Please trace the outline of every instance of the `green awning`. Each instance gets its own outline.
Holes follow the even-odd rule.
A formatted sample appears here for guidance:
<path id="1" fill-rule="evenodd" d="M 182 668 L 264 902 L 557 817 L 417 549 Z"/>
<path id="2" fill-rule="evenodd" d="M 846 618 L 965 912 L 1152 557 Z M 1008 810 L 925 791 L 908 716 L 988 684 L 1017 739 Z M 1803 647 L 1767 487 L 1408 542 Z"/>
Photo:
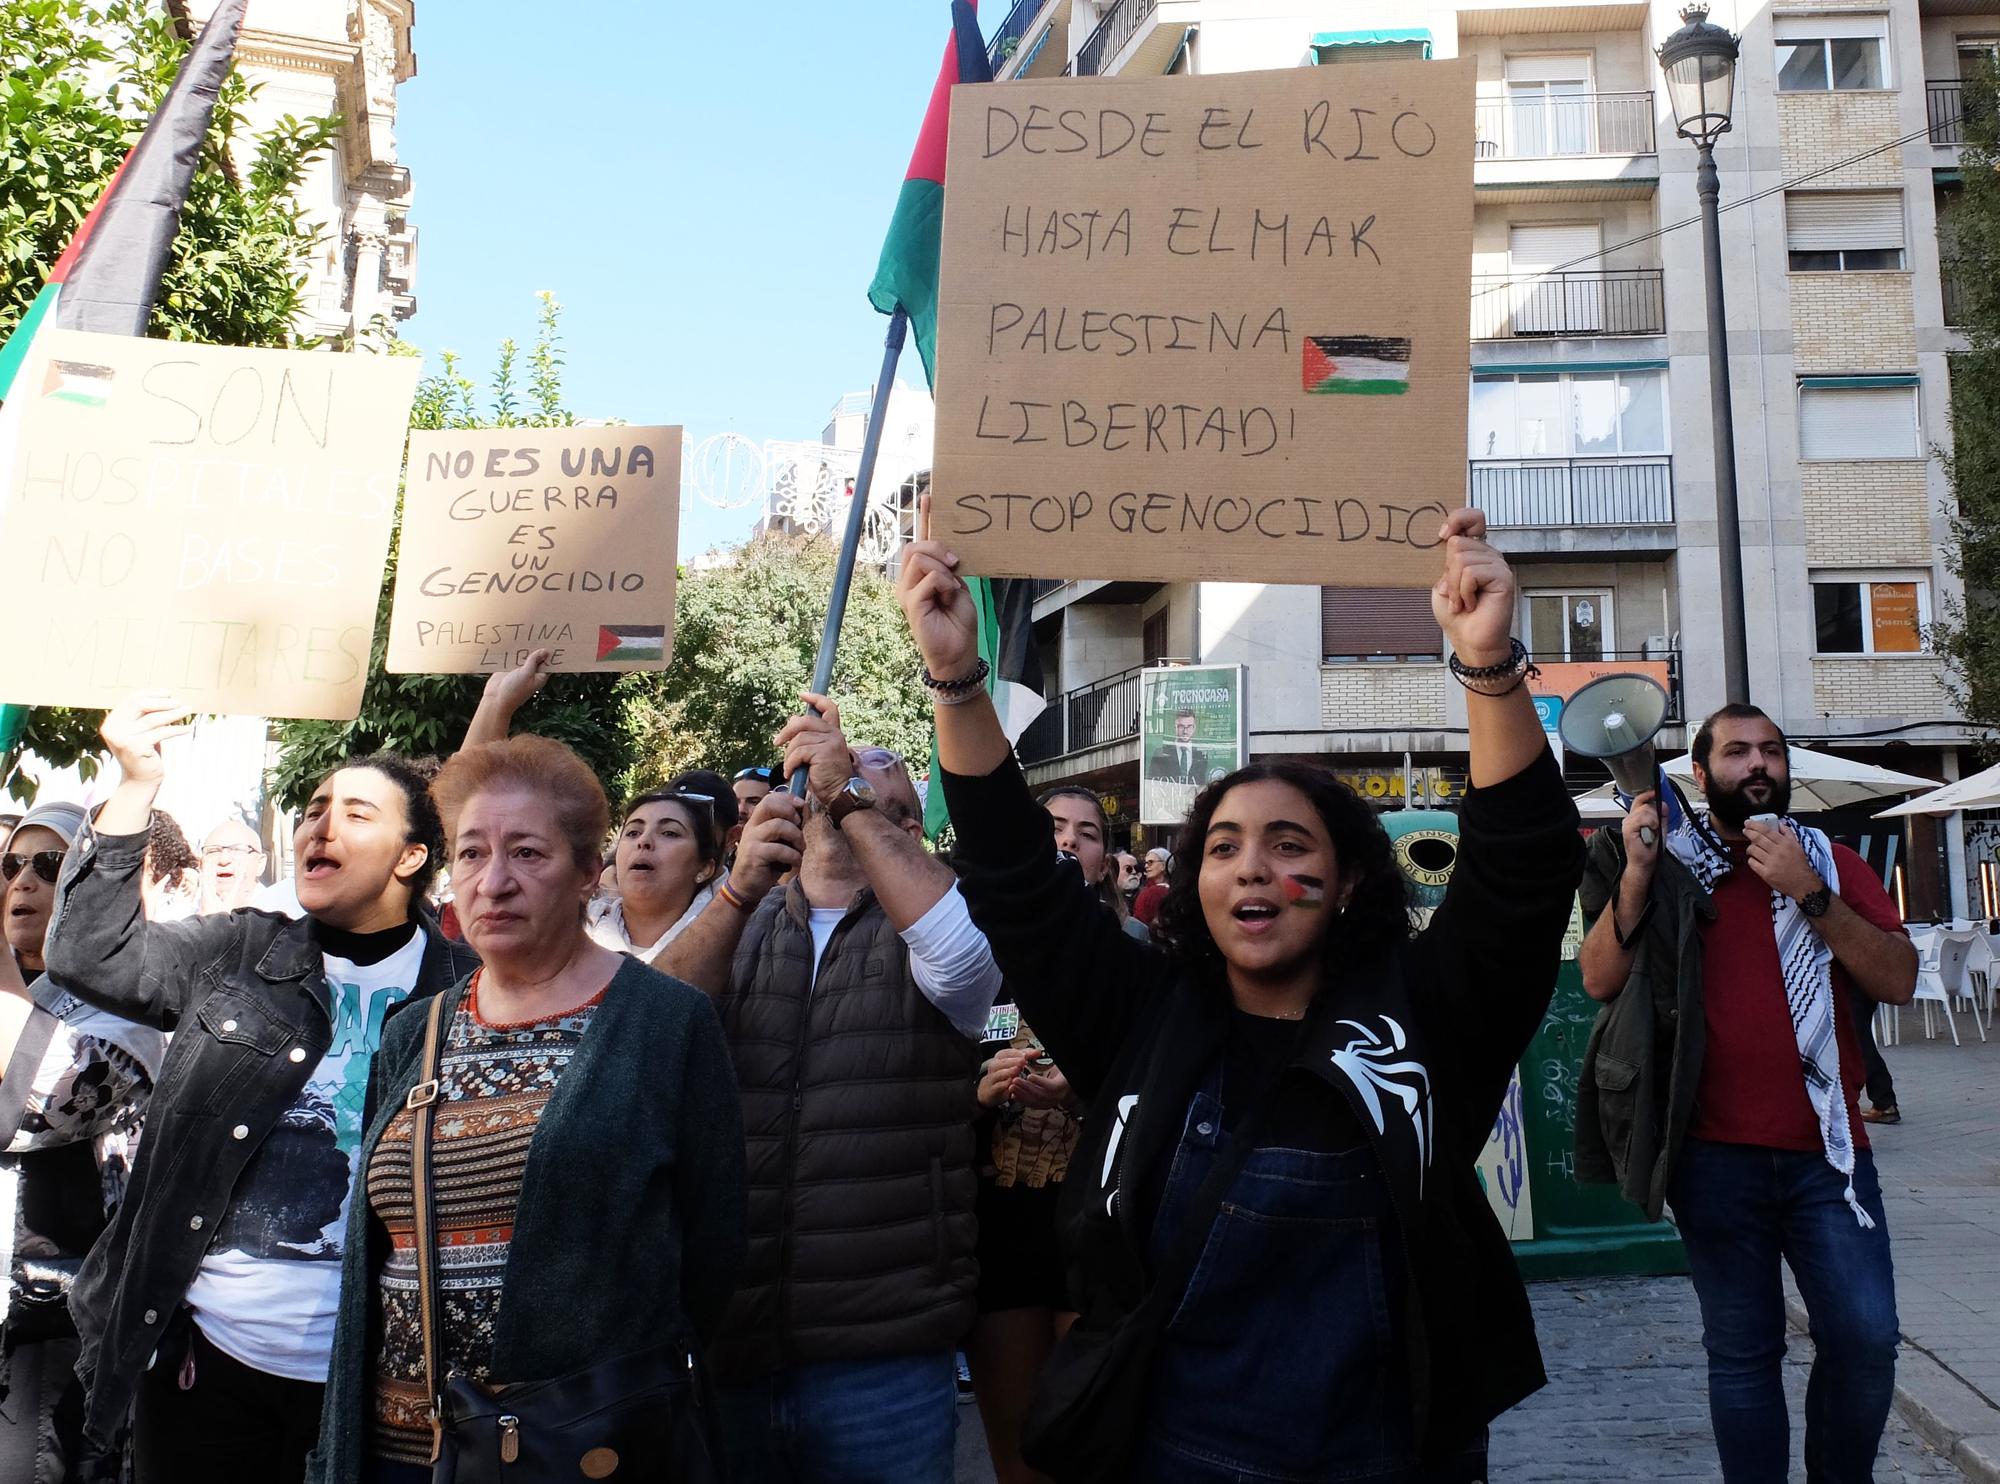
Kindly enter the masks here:
<path id="1" fill-rule="evenodd" d="M 1502 376 L 1666 370 L 1669 363 L 1664 359 L 1613 361 L 1557 361 L 1475 364 L 1470 368 L 1473 376 Z"/>
<path id="2" fill-rule="evenodd" d="M 1799 376 L 1799 383 L 1802 388 L 1827 389 L 1849 389 L 1918 386 L 1921 379 L 1915 374 L 1890 374 L 1885 375 L 1833 376 Z"/>
<path id="3" fill-rule="evenodd" d="M 1335 47 L 1420 43 L 1423 48 L 1423 55 L 1426 60 L 1431 58 L 1432 35 L 1427 27 L 1349 30 L 1319 32 L 1312 37 L 1310 44 L 1316 62 L 1319 51 Z"/>

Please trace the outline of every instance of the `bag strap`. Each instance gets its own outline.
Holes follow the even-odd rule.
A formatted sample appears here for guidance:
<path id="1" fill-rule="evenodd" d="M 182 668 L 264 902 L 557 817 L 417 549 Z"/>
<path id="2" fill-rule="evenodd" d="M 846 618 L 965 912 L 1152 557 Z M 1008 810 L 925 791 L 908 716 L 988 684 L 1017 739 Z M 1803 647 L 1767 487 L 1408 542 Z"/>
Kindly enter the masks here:
<path id="1" fill-rule="evenodd" d="M 1275 1099 L 1276 1090 L 1290 1062 L 1272 1068 L 1231 1133 L 1228 1142 L 1200 1184 L 1135 1316 L 1146 1314 L 1150 1322 L 1159 1306 L 1180 1303 L 1231 1184 L 1246 1161 Z"/>
<path id="2" fill-rule="evenodd" d="M 407 1092 L 405 1106 L 413 1115 L 410 1161 L 415 1252 L 418 1270 L 419 1308 L 425 1382 L 431 1435 L 431 1462 L 435 1465 L 441 1452 L 443 1419 L 439 1355 L 441 1314 L 435 1254 L 435 1224 L 431 1183 L 431 1145 L 435 1106 L 439 1095 L 439 1076 L 445 992 L 436 992 L 431 999 L 420 1066 L 421 1080 Z"/>

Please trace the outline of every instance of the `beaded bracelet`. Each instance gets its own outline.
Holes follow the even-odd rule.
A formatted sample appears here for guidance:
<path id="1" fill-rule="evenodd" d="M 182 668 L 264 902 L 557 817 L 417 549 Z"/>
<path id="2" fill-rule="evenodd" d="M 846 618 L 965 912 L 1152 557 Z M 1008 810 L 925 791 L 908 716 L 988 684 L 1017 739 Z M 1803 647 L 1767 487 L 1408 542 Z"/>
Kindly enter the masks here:
<path id="1" fill-rule="evenodd" d="M 1473 667 L 1464 665 L 1455 653 L 1449 658 L 1448 667 L 1453 676 L 1472 693 L 1492 698 L 1509 694 L 1531 678 L 1538 678 L 1541 672 L 1532 662 L 1529 652 L 1520 639 L 1514 637 L 1510 642 L 1510 652 L 1506 660 L 1487 666 Z M 1481 689 L 1481 683 L 1511 678 L 1512 683 L 1499 690 Z"/>
<path id="2" fill-rule="evenodd" d="M 946 680 L 935 678 L 926 668 L 921 671 L 921 682 L 933 695 L 934 699 L 949 704 L 948 697 L 962 697 L 981 688 L 990 673 L 990 663 L 981 656 L 971 672 L 962 677 Z"/>

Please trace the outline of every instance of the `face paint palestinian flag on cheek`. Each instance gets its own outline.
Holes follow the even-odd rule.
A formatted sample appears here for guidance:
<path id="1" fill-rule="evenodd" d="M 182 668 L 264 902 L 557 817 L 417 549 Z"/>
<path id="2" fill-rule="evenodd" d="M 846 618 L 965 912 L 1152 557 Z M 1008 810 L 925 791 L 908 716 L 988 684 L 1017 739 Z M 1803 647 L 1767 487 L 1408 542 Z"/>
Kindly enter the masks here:
<path id="1" fill-rule="evenodd" d="M 1288 874 L 1282 880 L 1282 890 L 1288 905 L 1317 911 L 1324 906 L 1324 883 L 1321 878 L 1302 874 Z"/>

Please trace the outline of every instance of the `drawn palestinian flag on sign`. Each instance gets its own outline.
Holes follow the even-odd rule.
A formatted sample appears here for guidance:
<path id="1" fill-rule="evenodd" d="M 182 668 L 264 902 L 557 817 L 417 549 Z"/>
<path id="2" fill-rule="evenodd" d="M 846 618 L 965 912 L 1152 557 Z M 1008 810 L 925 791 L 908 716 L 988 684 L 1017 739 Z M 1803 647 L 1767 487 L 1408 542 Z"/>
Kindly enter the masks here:
<path id="1" fill-rule="evenodd" d="M 42 393 L 45 398 L 91 407 L 103 407 L 110 397 L 114 373 L 110 367 L 95 364 L 51 359 L 45 376 Z"/>
<path id="2" fill-rule="evenodd" d="M 1303 346 L 1303 387 L 1308 394 L 1399 395 L 1407 393 L 1411 344 L 1408 338 L 1366 336 L 1310 336 Z"/>
<path id="3" fill-rule="evenodd" d="M 664 657 L 665 625 L 603 625 L 599 627 L 596 658 L 598 662 L 659 661 Z"/>

